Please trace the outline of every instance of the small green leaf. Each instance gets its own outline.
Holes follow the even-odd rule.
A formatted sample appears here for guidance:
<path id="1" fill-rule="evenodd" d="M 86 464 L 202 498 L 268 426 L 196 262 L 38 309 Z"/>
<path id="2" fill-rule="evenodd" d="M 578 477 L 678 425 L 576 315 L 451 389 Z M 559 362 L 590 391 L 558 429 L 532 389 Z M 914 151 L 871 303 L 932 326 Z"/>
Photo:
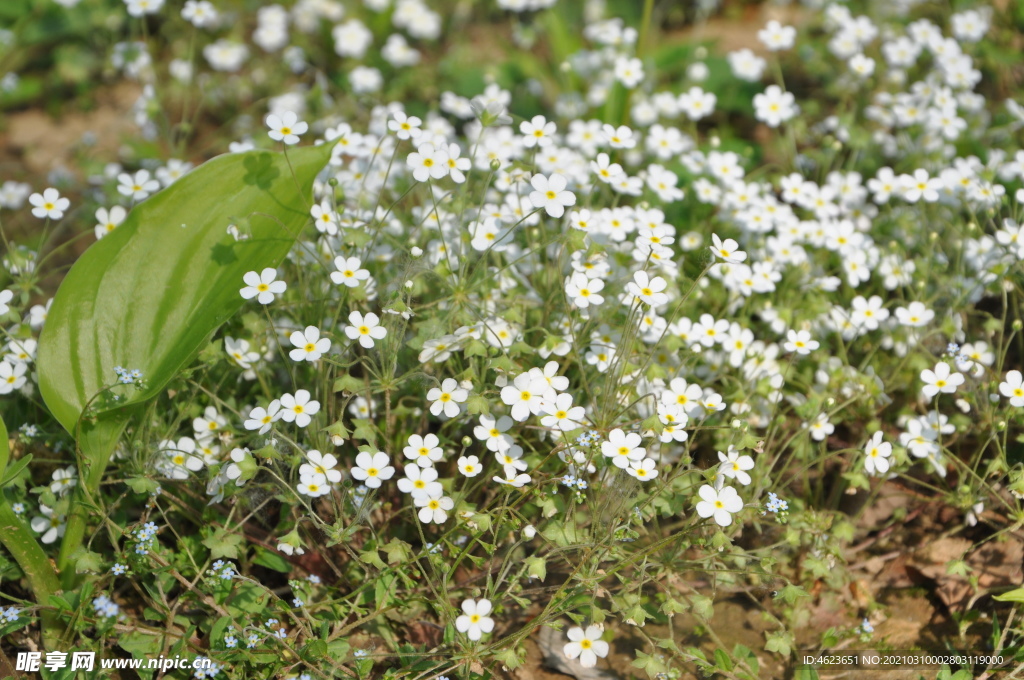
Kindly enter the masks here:
<path id="1" fill-rule="evenodd" d="M 242 613 L 253 614 L 260 614 L 266 609 L 269 598 L 268 593 L 261 587 L 249 582 L 241 582 L 236 585 L 234 593 L 227 603 L 229 611 L 237 615 Z"/>
<path id="2" fill-rule="evenodd" d="M 766 634 L 766 639 L 765 650 L 777 653 L 784 657 L 790 656 L 794 642 L 793 634 L 787 631 L 774 631 Z"/>
<path id="3" fill-rule="evenodd" d="M 348 374 L 344 374 L 336 378 L 333 384 L 333 392 L 343 392 L 360 393 L 364 391 L 366 387 L 365 382 Z"/>
<path id="4" fill-rule="evenodd" d="M 153 479 L 142 477 L 133 477 L 124 481 L 136 494 L 151 494 L 158 488 L 159 484 Z"/>
<path id="5" fill-rule="evenodd" d="M 75 564 L 76 573 L 99 573 L 102 569 L 102 555 L 98 553 L 90 551 L 84 547 L 81 547 L 72 554 L 72 559 Z"/>
<path id="6" fill-rule="evenodd" d="M 411 546 L 407 543 L 397 538 L 393 538 L 390 542 L 381 547 L 387 555 L 388 560 L 388 564 L 399 564 L 407 562 L 411 560 L 413 556 Z"/>
<path id="7" fill-rule="evenodd" d="M 1002 602 L 1015 602 L 1024 603 L 1024 587 L 1020 587 L 999 595 L 993 596 L 993 599 Z"/>
<path id="8" fill-rule="evenodd" d="M 359 555 L 359 559 L 363 562 L 374 566 L 381 570 L 387 569 L 387 565 L 382 561 L 376 549 L 372 549 L 361 552 Z"/>
<path id="9" fill-rule="evenodd" d="M 491 414 L 489 409 L 490 403 L 488 399 L 482 395 L 474 394 L 467 399 L 466 404 L 467 412 L 471 415 L 482 414 Z"/>
<path id="10" fill-rule="evenodd" d="M 0 474 L 2 474 L 2 479 L 0 479 L 0 489 L 4 488 L 14 481 L 29 464 L 33 458 L 32 454 L 28 454 L 7 468 L 6 473 L 0 467 Z M 6 437 L 6 432 L 4 432 L 4 447 L 6 448 L 7 444 Z"/>
<path id="11" fill-rule="evenodd" d="M 281 573 L 290 573 L 292 569 L 292 565 L 280 555 L 257 546 L 253 562 L 257 564 Z"/>
<path id="12" fill-rule="evenodd" d="M 529 577 L 538 579 L 542 582 L 546 577 L 546 561 L 544 558 L 536 556 L 531 556 L 525 560 L 527 570 L 526 572 Z"/>
<path id="13" fill-rule="evenodd" d="M 223 558 L 234 559 L 238 559 L 240 546 L 244 543 L 244 537 L 240 535 L 231 533 L 225 529 L 221 529 L 211 536 L 203 540 L 202 544 L 211 550 L 211 558 L 216 559 Z"/>

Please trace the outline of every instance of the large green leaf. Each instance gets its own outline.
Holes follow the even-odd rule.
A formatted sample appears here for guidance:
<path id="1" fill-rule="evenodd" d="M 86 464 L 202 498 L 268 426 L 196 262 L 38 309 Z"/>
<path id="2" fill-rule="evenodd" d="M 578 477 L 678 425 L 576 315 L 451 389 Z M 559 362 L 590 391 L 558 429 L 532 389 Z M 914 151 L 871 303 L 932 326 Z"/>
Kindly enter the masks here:
<path id="1" fill-rule="evenodd" d="M 115 366 L 142 370 L 146 389 L 123 393 L 119 402 L 94 401 L 98 414 L 150 399 L 193 358 L 214 331 L 245 302 L 239 294 L 245 272 L 279 265 L 309 218 L 308 209 L 314 177 L 329 159 L 330 145 L 295 149 L 284 153 L 259 151 L 215 157 L 132 210 L 124 223 L 86 251 L 71 268 L 56 295 L 38 344 L 39 389 L 49 409 L 68 431 L 74 433 L 83 410 L 98 393 L 116 381 Z M 233 223 L 250 238 L 237 241 L 226 230 Z"/>

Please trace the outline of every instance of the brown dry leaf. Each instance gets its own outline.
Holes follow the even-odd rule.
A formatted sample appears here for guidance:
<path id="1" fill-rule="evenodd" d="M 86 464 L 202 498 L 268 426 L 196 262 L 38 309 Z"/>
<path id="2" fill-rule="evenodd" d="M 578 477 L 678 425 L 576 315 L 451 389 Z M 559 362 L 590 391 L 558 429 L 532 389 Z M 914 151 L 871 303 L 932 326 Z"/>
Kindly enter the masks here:
<path id="1" fill-rule="evenodd" d="M 936 594 L 951 611 L 957 610 L 967 603 L 973 590 L 965 578 L 958 576 L 951 576 L 946 573 L 949 562 L 963 559 L 972 545 L 971 541 L 963 538 L 945 537 L 929 543 L 913 553 L 907 565 L 914 568 L 924 576 L 937 582 Z"/>
<path id="2" fill-rule="evenodd" d="M 562 651 L 567 640 L 563 633 L 548 626 L 541 626 L 537 636 L 537 644 L 543 656 L 543 664 L 547 667 L 558 672 L 574 677 L 578 680 L 618 680 L 618 676 L 603 670 L 596 666 L 592 668 L 583 668 L 578 659 L 572 660 L 567 659 Z"/>
<path id="3" fill-rule="evenodd" d="M 894 484 L 886 482 L 882 487 L 877 497 L 870 506 L 866 507 L 857 522 L 857 527 L 872 531 L 889 523 L 896 509 L 906 509 L 910 504 L 912 496 L 902 489 Z"/>
<path id="4" fill-rule="evenodd" d="M 909 566 L 913 566 L 925 576 L 932 579 L 939 580 L 946 576 L 946 569 L 949 562 L 962 559 L 973 544 L 968 539 L 951 537 L 946 537 L 929 542 L 913 553 Z"/>
<path id="5" fill-rule="evenodd" d="M 978 578 L 979 588 L 990 588 L 1020 584 L 1024 575 L 1024 546 L 1019 539 L 1011 536 L 1004 541 L 990 541 L 984 544 L 970 554 L 966 560 Z"/>

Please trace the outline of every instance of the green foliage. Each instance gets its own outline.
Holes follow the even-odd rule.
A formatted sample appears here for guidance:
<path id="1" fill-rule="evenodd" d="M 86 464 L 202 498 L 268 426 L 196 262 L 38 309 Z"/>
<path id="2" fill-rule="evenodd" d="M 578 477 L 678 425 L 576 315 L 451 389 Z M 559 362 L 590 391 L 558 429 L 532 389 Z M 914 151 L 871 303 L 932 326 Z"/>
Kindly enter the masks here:
<path id="1" fill-rule="evenodd" d="M 213 332 L 245 303 L 238 293 L 245 272 L 279 265 L 308 219 L 308 203 L 314 176 L 326 164 L 330 151 L 328 145 L 295 150 L 288 155 L 263 150 L 214 158 L 133 210 L 123 225 L 88 249 L 72 266 L 56 295 L 39 342 L 39 387 L 47 406 L 66 429 L 73 433 L 87 405 L 96 416 L 150 399 L 197 356 Z M 118 366 L 142 371 L 143 388 L 132 390 L 114 385 Z M 225 230 L 235 223 L 246 223 L 248 239 L 237 241 Z"/>

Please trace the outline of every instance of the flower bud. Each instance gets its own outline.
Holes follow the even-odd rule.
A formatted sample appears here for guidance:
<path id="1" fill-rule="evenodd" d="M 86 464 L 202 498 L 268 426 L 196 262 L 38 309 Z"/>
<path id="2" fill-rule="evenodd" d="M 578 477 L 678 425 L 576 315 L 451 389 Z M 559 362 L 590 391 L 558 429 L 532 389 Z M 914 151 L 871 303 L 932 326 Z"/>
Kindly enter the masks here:
<path id="1" fill-rule="evenodd" d="M 462 438 L 462 443 L 463 447 L 467 447 L 467 448 L 472 445 L 472 438 L 467 435 Z"/>
<path id="2" fill-rule="evenodd" d="M 535 527 L 531 524 L 526 526 L 523 530 L 523 534 L 526 539 L 530 539 L 534 538 L 537 532 Z"/>

